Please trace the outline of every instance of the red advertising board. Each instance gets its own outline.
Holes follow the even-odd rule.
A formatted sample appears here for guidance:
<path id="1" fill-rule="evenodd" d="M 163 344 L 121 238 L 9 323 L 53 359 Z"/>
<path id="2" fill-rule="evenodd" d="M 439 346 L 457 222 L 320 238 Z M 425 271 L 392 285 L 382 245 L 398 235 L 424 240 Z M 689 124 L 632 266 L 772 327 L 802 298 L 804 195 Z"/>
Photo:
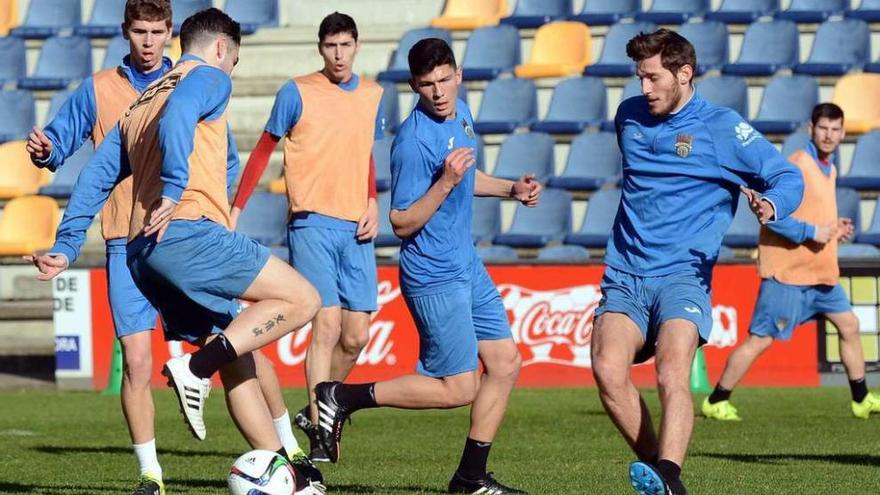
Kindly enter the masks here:
<path id="1" fill-rule="evenodd" d="M 489 271 L 502 296 L 524 363 L 518 385 L 534 387 L 557 386 L 589 386 L 594 384 L 590 366 L 590 341 L 594 313 L 600 298 L 599 284 L 603 271 L 600 265 L 584 266 L 521 265 L 517 266 L 490 266 Z M 379 267 L 379 311 L 373 315 L 370 331 L 371 338 L 350 378 L 354 382 L 382 380 L 414 372 L 418 354 L 418 335 L 400 292 L 397 267 Z M 710 342 L 704 347 L 710 380 L 715 383 L 732 348 L 746 337 L 759 286 L 759 279 L 754 265 L 719 265 L 715 270 L 713 286 L 713 315 L 715 322 Z M 759 359 L 744 381 L 744 385 L 779 386 L 815 386 L 819 384 L 815 323 L 796 331 L 791 341 L 778 343 Z M 104 269 L 94 269 L 91 273 L 94 388 L 103 388 L 107 382 L 113 344 L 113 334 L 106 289 L 106 275 Z M 307 326 L 262 350 L 274 363 L 283 386 L 304 386 L 304 361 L 311 330 Z M 162 332 L 154 332 L 154 386 L 161 386 L 165 383 L 158 371 L 171 354 L 187 350 L 190 346 L 163 342 Z M 646 385 L 654 383 L 653 366 L 650 362 L 633 368 L 633 377 L 637 384 Z"/>

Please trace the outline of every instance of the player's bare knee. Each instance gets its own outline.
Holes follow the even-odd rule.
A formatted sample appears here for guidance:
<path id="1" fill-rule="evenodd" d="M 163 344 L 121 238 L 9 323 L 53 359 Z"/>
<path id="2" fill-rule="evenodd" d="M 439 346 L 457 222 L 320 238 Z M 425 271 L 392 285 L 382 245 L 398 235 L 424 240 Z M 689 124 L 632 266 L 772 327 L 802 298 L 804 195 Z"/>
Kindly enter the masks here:
<path id="1" fill-rule="evenodd" d="M 445 407 L 451 408 L 464 406 L 473 403 L 476 397 L 478 390 L 477 382 L 470 373 L 466 375 L 459 375 L 445 379 L 446 399 Z"/>
<path id="2" fill-rule="evenodd" d="M 607 354 L 599 352 L 593 352 L 592 361 L 592 370 L 598 386 L 604 391 L 612 392 L 620 390 L 624 388 L 628 379 L 628 369 L 620 364 L 619 360 L 609 357 Z"/>
<path id="3" fill-rule="evenodd" d="M 657 378 L 658 392 L 662 395 L 680 393 L 690 393 L 689 376 L 690 378 L 689 368 L 686 370 L 677 366 L 668 366 L 657 369 Z"/>
<path id="4" fill-rule="evenodd" d="M 841 338 L 845 340 L 856 338 L 860 338 L 859 331 L 860 323 L 857 316 L 853 314 L 851 314 L 837 321 L 838 332 Z"/>
<path id="5" fill-rule="evenodd" d="M 502 358 L 497 358 L 490 362 L 485 363 L 487 373 L 491 376 L 505 381 L 516 382 L 522 365 L 522 359 L 517 349 Z"/>
<path id="6" fill-rule="evenodd" d="M 152 369 L 152 356 L 149 352 L 130 352 L 125 354 L 124 365 L 124 375 L 129 384 L 136 386 L 141 386 L 150 384 Z"/>
<path id="7" fill-rule="evenodd" d="M 343 332 L 339 342 L 343 352 L 355 360 L 362 350 L 367 344 L 369 340 L 369 332 Z"/>

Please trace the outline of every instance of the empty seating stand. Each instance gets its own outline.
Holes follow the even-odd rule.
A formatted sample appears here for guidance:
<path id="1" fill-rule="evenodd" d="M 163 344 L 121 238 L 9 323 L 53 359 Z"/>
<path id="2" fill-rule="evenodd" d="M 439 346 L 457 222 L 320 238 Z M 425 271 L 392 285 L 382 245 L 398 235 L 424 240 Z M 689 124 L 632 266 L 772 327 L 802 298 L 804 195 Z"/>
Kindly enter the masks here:
<path id="1" fill-rule="evenodd" d="M 449 30 L 473 30 L 480 27 L 498 24 L 499 20 L 507 13 L 507 0 L 447 0 L 442 14 L 432 20 L 431 26 Z"/>
<path id="2" fill-rule="evenodd" d="M 55 198 L 68 198 L 72 194 L 74 186 L 82 170 L 94 154 L 94 149 L 91 143 L 86 143 L 64 162 L 64 163 L 53 175 L 50 183 L 44 186 L 39 189 L 39 194 Z"/>
<path id="3" fill-rule="evenodd" d="M 757 117 L 751 122 L 752 126 L 760 132 L 767 134 L 788 134 L 793 132 L 809 121 L 813 107 L 819 102 L 819 87 L 817 81 L 810 76 L 796 75 L 794 76 L 777 76 L 771 79 L 765 87 L 759 108 Z"/>
<path id="4" fill-rule="evenodd" d="M 706 19 L 715 20 L 729 24 L 749 24 L 757 20 L 761 17 L 775 14 L 780 9 L 779 0 L 723 0 L 717 11 L 707 12 Z"/>
<path id="5" fill-rule="evenodd" d="M 34 252 L 48 250 L 54 243 L 55 230 L 60 220 L 60 213 L 56 201 L 52 198 L 40 196 L 24 196 L 12 200 L 5 206 L 3 214 L 0 218 L 0 256 L 18 256 L 34 254 Z"/>
<path id="6" fill-rule="evenodd" d="M 816 75 L 842 75 L 853 70 L 859 70 L 870 61 L 870 30 L 868 25 L 865 21 L 858 19 L 828 20 L 821 24 L 816 34 L 808 60 L 803 63 L 795 65 L 794 72 Z"/>
<path id="7" fill-rule="evenodd" d="M 694 45 L 696 51 L 697 61 L 696 74 L 701 75 L 708 71 L 718 69 L 728 62 L 728 30 L 726 24 L 718 21 L 709 21 L 705 20 L 700 22 L 690 22 L 682 25 L 678 32 Z"/>
<path id="8" fill-rule="evenodd" d="M 461 64 L 463 71 L 463 78 L 467 80 L 493 80 L 503 73 L 512 72 L 515 66 L 521 62 L 520 39 L 519 31 L 513 26 L 506 25 L 482 27 L 477 29 L 470 35 Z"/>
<path id="9" fill-rule="evenodd" d="M 501 232 L 501 202 L 500 198 L 486 197 L 476 197 L 473 202 L 472 211 L 471 233 L 475 243 L 480 244 L 489 243 Z"/>
<path id="10" fill-rule="evenodd" d="M 439 38 L 444 40 L 452 47 L 452 38 L 448 30 L 436 28 L 416 28 L 406 32 L 401 39 L 397 49 L 395 51 L 388 69 L 379 73 L 376 79 L 383 81 L 404 82 L 408 80 L 410 76 L 408 64 L 408 55 L 409 51 L 418 41 L 428 38 Z"/>
<path id="11" fill-rule="evenodd" d="M 517 127 L 528 126 L 537 119 L 537 88 L 533 81 L 522 79 L 509 78 L 507 79 L 498 79 L 491 81 L 484 92 L 479 111 L 474 126 L 477 133 L 484 134 L 513 132 Z"/>
<path id="12" fill-rule="evenodd" d="M 18 86 L 25 89 L 40 90 L 64 89 L 73 82 L 88 77 L 92 72 L 92 63 L 91 44 L 87 38 L 76 36 L 70 37 L 51 37 L 44 43 L 34 72 L 30 76 L 20 80 Z"/>
<path id="13" fill-rule="evenodd" d="M 571 229 L 571 195 L 566 191 L 551 189 L 545 189 L 537 207 L 531 208 L 517 204 L 512 224 L 508 231 L 497 236 L 494 240 L 495 244 L 526 248 L 538 248 L 546 246 L 549 242 L 560 242 Z"/>
<path id="14" fill-rule="evenodd" d="M 234 19 L 241 24 L 242 34 L 249 35 L 254 33 L 261 28 L 268 27 L 277 27 L 279 24 L 279 0 L 227 0 L 225 7 L 225 11 Z"/>
<path id="15" fill-rule="evenodd" d="M 745 33 L 739 57 L 734 63 L 726 64 L 723 68 L 723 73 L 745 76 L 770 76 L 783 69 L 789 69 L 799 62 L 799 32 L 797 26 L 794 22 L 786 20 L 776 20 L 772 21 L 758 21 L 751 24 Z"/>
<path id="16" fill-rule="evenodd" d="M 173 29 L 175 33 L 179 32 L 181 26 L 184 20 L 199 11 L 209 8 L 213 6 L 213 0 L 171 0 L 172 8 L 172 17 Z"/>
<path id="17" fill-rule="evenodd" d="M 7 83 L 15 83 L 20 79 L 26 77 L 26 53 L 24 39 L 13 37 L 0 37 L 0 85 Z"/>
<path id="18" fill-rule="evenodd" d="M 13 36 L 31 39 L 43 39 L 58 35 L 64 31 L 71 31 L 81 23 L 81 9 L 79 1 L 67 0 L 30 0 L 25 18 L 21 25 L 11 30 Z"/>
<path id="19" fill-rule="evenodd" d="M 248 236 L 268 247 L 285 245 L 287 241 L 288 210 L 288 200 L 286 195 L 276 194 L 265 192 L 257 192 L 251 198 L 242 212 L 236 227 L 236 231 Z"/>
<path id="20" fill-rule="evenodd" d="M 642 21 L 652 22 L 658 24 L 681 24 L 688 21 L 691 17 L 701 17 L 705 12 L 709 10 L 709 0 L 653 0 L 649 10 L 637 14 L 636 18 Z"/>
<path id="21" fill-rule="evenodd" d="M 502 142 L 493 172 L 494 176 L 512 180 L 516 180 L 525 175 L 534 174 L 539 182 L 546 183 L 547 179 L 554 173 L 554 155 L 553 151 L 554 141 L 552 137 L 543 133 L 530 132 L 510 135 Z"/>
<path id="22" fill-rule="evenodd" d="M 603 42 L 603 48 L 599 60 L 585 68 L 584 74 L 602 77 L 627 77 L 635 74 L 635 63 L 627 56 L 625 47 L 629 40 L 641 32 L 651 32 L 657 29 L 655 24 L 646 22 L 637 22 L 635 23 L 619 23 L 611 26 Z"/>
<path id="23" fill-rule="evenodd" d="M 566 236 L 565 244 L 578 245 L 588 248 L 604 248 L 607 244 L 620 203 L 621 193 L 619 189 L 601 189 L 590 197 L 587 206 L 587 210 L 579 230 Z"/>
<path id="24" fill-rule="evenodd" d="M 849 187 L 861 190 L 875 190 L 880 189 L 880 145 L 880 130 L 874 130 L 859 137 L 856 144 L 851 166 L 847 173 L 838 177 L 837 184 L 841 187 Z"/>
<path id="25" fill-rule="evenodd" d="M 845 115 L 845 129 L 847 133 L 862 134 L 880 126 L 880 74 L 847 74 L 838 80 L 833 91 L 832 102 L 841 107 Z"/>
<path id="26" fill-rule="evenodd" d="M 605 120 L 607 114 L 606 87 L 604 83 L 600 78 L 590 77 L 576 77 L 563 80 L 558 83 L 554 89 L 547 115 L 542 121 L 533 123 L 531 127 L 533 131 L 545 132 L 553 134 L 578 134 L 590 126 L 597 126 Z"/>
<path id="27" fill-rule="evenodd" d="M 615 185 L 620 179 L 622 172 L 622 160 L 615 133 L 606 132 L 580 134 L 571 144 L 565 168 L 560 176 L 551 177 L 548 183 L 550 187 L 572 190 L 595 190 L 611 185 Z"/>
<path id="28" fill-rule="evenodd" d="M 94 0 L 92 11 L 88 22 L 75 28 L 74 32 L 78 35 L 93 38 L 110 38 L 121 35 L 121 25 L 124 19 L 124 12 L 126 0 Z"/>
<path id="29" fill-rule="evenodd" d="M 571 16 L 573 11 L 572 0 L 516 0 L 516 4 L 514 10 L 511 15 L 501 19 L 501 23 L 513 25 L 519 28 L 536 28 L 553 21 L 564 20 Z"/>
<path id="30" fill-rule="evenodd" d="M 0 144 L 9 141 L 26 139 L 35 123 L 35 106 L 33 97 L 29 91 L 20 90 L 0 91 L 0 126 Z"/>
<path id="31" fill-rule="evenodd" d="M 592 26 L 599 25 L 609 25 L 617 23 L 626 18 L 633 17 L 641 10 L 641 0 L 585 0 L 582 10 L 577 14 L 569 18 Z"/>
<path id="32" fill-rule="evenodd" d="M 25 148 L 25 141 L 12 141 L 0 145 L 0 199 L 7 199 L 29 195 L 36 194 L 40 187 L 48 183 L 48 174 L 45 170 L 34 167 L 30 160 L 29 154 Z"/>
<path id="33" fill-rule="evenodd" d="M 843 14 L 847 9 L 850 0 L 792 0 L 788 8 L 775 13 L 777 18 L 790 20 L 799 23 L 818 23 L 826 21 L 830 16 Z"/>
<path id="34" fill-rule="evenodd" d="M 563 21 L 557 21 L 542 26 L 536 32 L 528 63 L 519 65 L 513 71 L 518 78 L 562 77 L 581 73 L 591 61 L 591 45 L 590 30 L 586 25 L 579 22 Z"/>

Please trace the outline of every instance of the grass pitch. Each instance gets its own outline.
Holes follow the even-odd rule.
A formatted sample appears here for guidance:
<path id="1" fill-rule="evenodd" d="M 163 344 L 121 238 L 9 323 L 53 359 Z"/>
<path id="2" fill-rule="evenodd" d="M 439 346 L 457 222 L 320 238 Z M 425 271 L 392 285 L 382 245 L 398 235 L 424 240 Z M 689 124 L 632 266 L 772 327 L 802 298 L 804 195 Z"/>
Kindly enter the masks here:
<path id="1" fill-rule="evenodd" d="M 864 422 L 850 417 L 848 391 L 843 388 L 816 389 L 741 389 L 732 398 L 745 420 L 740 423 L 718 423 L 698 418 L 683 478 L 692 494 L 876 494 L 880 485 L 880 416 Z M 138 472 L 117 398 L 90 393 L 17 392 L 0 394 L 0 493 L 61 495 L 86 494 L 129 494 Z M 506 421 L 493 447 L 489 467 L 502 482 L 527 489 L 532 494 L 631 494 L 626 471 L 633 457 L 603 411 L 595 389 L 516 389 Z M 357 413 L 345 431 L 340 465 L 320 464 L 333 494 L 442 494 L 456 465 L 467 431 L 468 409 L 449 411 L 368 410 Z M 221 394 L 216 394 L 208 401 L 206 442 L 196 442 L 185 428 L 170 390 L 159 390 L 155 393 L 157 413 L 157 441 L 169 494 L 224 494 L 226 473 L 233 460 L 248 449 L 226 414 Z M 304 403 L 304 390 L 286 390 L 286 399 L 292 410 Z M 659 410 L 655 391 L 645 392 L 654 414 Z"/>

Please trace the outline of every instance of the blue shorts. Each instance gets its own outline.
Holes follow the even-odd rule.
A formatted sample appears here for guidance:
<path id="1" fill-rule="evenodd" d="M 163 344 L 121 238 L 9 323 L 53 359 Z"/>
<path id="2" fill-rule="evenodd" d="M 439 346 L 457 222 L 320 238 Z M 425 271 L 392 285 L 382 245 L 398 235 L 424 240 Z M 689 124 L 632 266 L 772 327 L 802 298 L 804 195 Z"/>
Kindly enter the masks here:
<path id="1" fill-rule="evenodd" d="M 478 366 L 478 341 L 507 339 L 513 336 L 500 295 L 482 263 L 475 261 L 470 285 L 447 290 L 441 293 L 404 297 L 419 332 L 420 342 L 419 362 L 416 369 L 419 374 L 439 378 L 476 370 Z"/>
<path id="2" fill-rule="evenodd" d="M 171 222 L 161 242 L 155 243 L 155 237 L 134 239 L 128 246 L 128 262 L 134 282 L 159 311 L 162 316 L 167 339 L 195 342 L 213 333 L 222 332 L 239 312 L 238 299 L 251 284 L 268 261 L 270 254 L 268 249 L 245 235 L 230 231 L 221 225 L 206 219 L 196 220 L 176 220 Z"/>
<path id="3" fill-rule="evenodd" d="M 601 284 L 602 298 L 595 313 L 596 317 L 608 312 L 625 314 L 638 326 L 644 340 L 644 345 L 636 355 L 634 362 L 641 363 L 654 356 L 656 349 L 656 341 L 660 327 L 667 321 L 674 319 L 683 319 L 693 322 L 697 328 L 701 344 L 707 342 L 713 326 L 711 299 L 708 281 L 693 273 L 679 273 L 654 277 L 642 277 L 617 270 L 609 266 L 605 271 Z"/>
<path id="4" fill-rule="evenodd" d="M 839 285 L 832 286 L 828 285 L 801 286 L 784 284 L 771 278 L 762 281 L 757 302 L 749 330 L 751 335 L 771 337 L 780 340 L 789 340 L 796 326 L 815 318 L 820 314 L 848 312 L 852 310 L 852 306 L 843 288 Z"/>
<path id="5" fill-rule="evenodd" d="M 288 228 L 289 263 L 314 286 L 320 295 L 323 307 L 340 306 L 344 309 L 352 311 L 372 312 L 377 310 L 377 272 L 373 242 L 358 242 L 354 230 L 350 231 L 311 226 L 292 226 Z"/>
<path id="6" fill-rule="evenodd" d="M 126 238 L 118 240 L 108 240 L 106 248 L 106 267 L 108 279 L 108 293 L 110 306 L 116 337 L 120 338 L 156 328 L 157 311 L 137 287 L 132 278 L 126 259 Z"/>

